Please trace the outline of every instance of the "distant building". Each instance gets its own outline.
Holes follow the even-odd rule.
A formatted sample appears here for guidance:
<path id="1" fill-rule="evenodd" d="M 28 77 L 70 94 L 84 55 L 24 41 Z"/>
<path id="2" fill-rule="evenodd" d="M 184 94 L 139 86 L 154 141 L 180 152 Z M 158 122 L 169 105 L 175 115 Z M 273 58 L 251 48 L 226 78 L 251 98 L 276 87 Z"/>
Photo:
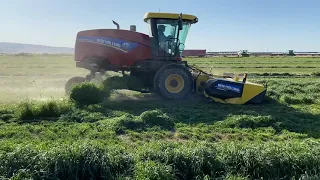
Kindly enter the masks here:
<path id="1" fill-rule="evenodd" d="M 233 56 L 238 54 L 238 51 L 223 51 L 221 52 L 208 52 L 207 55 L 216 56 Z"/>
<path id="2" fill-rule="evenodd" d="M 295 52 L 296 55 L 320 55 L 320 52 Z"/>
<path id="3" fill-rule="evenodd" d="M 193 57 L 191 56 L 200 57 L 205 57 L 206 55 L 207 54 L 205 49 L 203 50 L 204 49 L 197 50 L 193 50 L 189 49 L 191 50 L 184 50 L 182 53 L 182 57 Z"/>

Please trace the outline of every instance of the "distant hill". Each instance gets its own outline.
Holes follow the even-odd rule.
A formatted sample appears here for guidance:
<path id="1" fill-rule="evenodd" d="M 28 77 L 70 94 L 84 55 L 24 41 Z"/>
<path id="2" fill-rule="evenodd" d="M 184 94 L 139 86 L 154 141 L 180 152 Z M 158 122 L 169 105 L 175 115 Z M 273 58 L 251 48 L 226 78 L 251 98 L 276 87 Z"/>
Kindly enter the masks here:
<path id="1" fill-rule="evenodd" d="M 35 53 L 40 54 L 44 53 L 53 54 L 61 53 L 68 54 L 73 54 L 74 52 L 74 48 L 62 47 L 56 47 L 39 45 L 29 44 L 16 43 L 0 42 L 0 53 L 14 54 L 21 53 Z"/>

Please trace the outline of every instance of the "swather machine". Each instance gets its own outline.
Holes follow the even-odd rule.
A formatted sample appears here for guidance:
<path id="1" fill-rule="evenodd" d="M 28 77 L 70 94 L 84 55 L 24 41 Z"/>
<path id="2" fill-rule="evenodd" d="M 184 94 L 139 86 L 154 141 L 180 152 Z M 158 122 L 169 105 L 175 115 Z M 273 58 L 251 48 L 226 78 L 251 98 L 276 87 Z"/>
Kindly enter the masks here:
<path id="1" fill-rule="evenodd" d="M 77 67 L 87 69 L 91 72 L 85 77 L 74 77 L 68 80 L 65 87 L 67 94 L 74 84 L 92 80 L 98 72 L 103 74 L 107 71 L 123 72 L 121 73 L 129 72 L 130 76 L 140 80 L 144 86 L 137 90 L 141 92 L 153 92 L 158 93 L 164 99 L 176 100 L 185 98 L 192 93 L 202 93 L 214 101 L 223 103 L 242 104 L 249 102 L 254 103 L 262 103 L 267 89 L 263 85 L 246 82 L 246 75 L 241 81 L 236 78 L 224 77 L 217 77 L 202 70 L 195 66 L 190 66 L 187 61 L 183 61 L 181 57 L 188 32 L 192 24 L 198 23 L 198 17 L 186 14 L 164 13 L 145 13 L 144 20 L 149 26 L 149 35 L 129 30 L 120 29 L 119 24 L 113 21 L 118 29 L 97 29 L 81 31 L 77 34 L 75 46 L 75 61 Z"/>

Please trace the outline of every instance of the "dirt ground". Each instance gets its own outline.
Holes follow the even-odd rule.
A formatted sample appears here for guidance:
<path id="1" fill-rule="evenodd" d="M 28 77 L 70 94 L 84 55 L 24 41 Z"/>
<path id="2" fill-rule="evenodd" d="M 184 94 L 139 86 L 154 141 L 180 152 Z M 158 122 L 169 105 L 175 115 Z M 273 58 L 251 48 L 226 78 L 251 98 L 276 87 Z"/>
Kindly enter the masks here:
<path id="1" fill-rule="evenodd" d="M 4 103 L 17 102 L 25 100 L 44 100 L 52 98 L 56 99 L 59 98 L 64 98 L 64 85 L 68 79 L 74 76 L 83 76 L 88 73 L 85 69 L 76 68 L 72 56 L 67 57 L 45 56 L 36 55 L 31 57 L 9 56 L 0 56 L 0 103 Z"/>

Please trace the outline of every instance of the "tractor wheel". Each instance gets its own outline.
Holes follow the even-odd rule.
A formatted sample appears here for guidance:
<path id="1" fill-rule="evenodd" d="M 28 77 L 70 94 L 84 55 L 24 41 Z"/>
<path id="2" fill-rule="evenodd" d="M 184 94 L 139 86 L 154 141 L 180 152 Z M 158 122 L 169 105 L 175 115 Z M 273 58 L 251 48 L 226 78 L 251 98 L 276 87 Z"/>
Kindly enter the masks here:
<path id="1" fill-rule="evenodd" d="M 71 78 L 66 82 L 65 87 L 65 91 L 66 95 L 69 95 L 71 90 L 75 85 L 86 81 L 86 78 L 82 77 L 73 77 Z"/>
<path id="2" fill-rule="evenodd" d="M 165 99 L 175 100 L 182 99 L 186 98 L 189 94 L 191 91 L 193 83 L 192 81 L 192 77 L 190 71 L 188 71 L 188 69 L 181 65 L 173 64 L 175 65 L 169 65 L 165 66 L 158 70 L 155 77 L 155 88 L 158 93 Z"/>

